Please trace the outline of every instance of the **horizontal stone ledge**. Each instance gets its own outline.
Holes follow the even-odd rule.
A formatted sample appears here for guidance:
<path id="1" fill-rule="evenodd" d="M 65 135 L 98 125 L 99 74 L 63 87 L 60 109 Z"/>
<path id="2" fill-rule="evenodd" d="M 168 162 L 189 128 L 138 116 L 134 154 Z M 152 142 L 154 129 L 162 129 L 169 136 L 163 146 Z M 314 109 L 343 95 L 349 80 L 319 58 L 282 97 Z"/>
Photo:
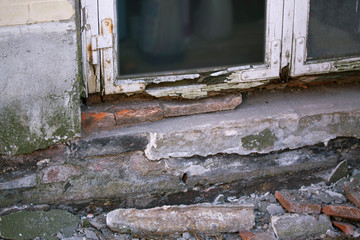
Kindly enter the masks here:
<path id="1" fill-rule="evenodd" d="M 360 137 L 360 92 L 355 86 L 352 90 L 348 87 L 329 87 L 326 92 L 322 89 L 315 88 L 297 92 L 286 93 L 282 92 L 264 93 L 258 96 L 249 96 L 238 109 L 224 113 L 219 113 L 178 118 L 171 121 L 164 121 L 152 124 L 147 130 L 150 136 L 149 143 L 145 151 L 147 158 L 151 160 L 159 160 L 163 158 L 184 157 L 190 157 L 195 155 L 204 156 L 214 155 L 220 153 L 246 155 L 252 153 L 267 153 L 287 149 L 294 149 L 323 142 L 326 146 L 328 141 L 337 137 Z"/>
<path id="2" fill-rule="evenodd" d="M 80 152 L 86 155 L 97 155 L 116 154 L 126 151 L 140 150 L 145 152 L 146 156 L 149 160 L 157 161 L 161 159 L 198 156 L 210 156 L 220 153 L 246 155 L 253 153 L 259 153 L 263 154 L 286 149 L 295 149 L 320 143 L 327 145 L 328 141 L 340 137 L 349 137 L 360 138 L 360 88 L 356 86 L 328 86 L 324 92 L 324 87 L 316 87 L 296 92 L 268 92 L 257 95 L 248 96 L 238 109 L 226 112 L 220 112 L 173 118 L 126 128 L 112 130 L 107 132 L 90 134 L 87 139 L 80 142 Z"/>
<path id="3" fill-rule="evenodd" d="M 108 213 L 106 221 L 109 228 L 116 232 L 127 233 L 136 233 L 140 234 L 147 233 L 159 234 L 173 232 L 173 233 L 190 232 L 218 233 L 223 232 L 238 232 L 242 230 L 248 230 L 255 225 L 254 205 L 221 205 L 199 204 L 195 205 L 166 206 L 149 209 L 118 209 Z"/>
<path id="4" fill-rule="evenodd" d="M 117 134 L 111 131 L 103 134 L 99 134 L 94 136 L 76 141 L 72 143 L 72 154 L 76 156 L 85 157 L 98 156 L 113 155 L 120 154 L 126 152 L 130 152 L 141 151 L 145 150 L 148 143 L 148 135 L 145 133 L 141 133 Z"/>
<path id="5" fill-rule="evenodd" d="M 18 189 L 35 187 L 36 185 L 36 174 L 34 173 L 28 173 L 26 174 L 17 178 L 12 179 L 5 181 L 7 180 L 0 179 L 0 190 L 5 190 Z"/>

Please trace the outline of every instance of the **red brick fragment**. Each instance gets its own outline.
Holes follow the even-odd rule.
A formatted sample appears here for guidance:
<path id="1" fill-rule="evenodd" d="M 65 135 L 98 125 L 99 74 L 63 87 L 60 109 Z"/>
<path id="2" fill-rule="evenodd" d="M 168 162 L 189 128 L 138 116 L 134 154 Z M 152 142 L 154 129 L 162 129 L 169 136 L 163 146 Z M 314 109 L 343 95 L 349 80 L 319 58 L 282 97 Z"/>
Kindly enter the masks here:
<path id="1" fill-rule="evenodd" d="M 243 231 L 239 232 L 239 233 L 242 240 L 253 240 L 255 238 L 255 234 L 249 231 Z"/>
<path id="2" fill-rule="evenodd" d="M 162 104 L 164 111 L 164 117 L 168 117 L 189 115 L 212 112 L 235 109 L 239 105 L 241 104 L 242 100 L 242 94 L 228 94 L 230 95 L 225 95 L 214 97 L 196 100 L 184 100 L 164 101 Z"/>
<path id="3" fill-rule="evenodd" d="M 266 232 L 258 232 L 244 231 L 240 231 L 239 233 L 242 240 L 275 240 L 275 238 L 274 234 Z"/>
<path id="4" fill-rule="evenodd" d="M 339 222 L 335 221 L 332 221 L 333 225 L 334 225 L 340 229 L 346 234 L 349 235 L 353 235 L 354 233 L 354 226 L 350 224 L 346 223 Z"/>
<path id="5" fill-rule="evenodd" d="M 328 206 L 323 207 L 322 212 L 326 214 L 326 215 L 340 217 L 346 218 L 355 220 L 360 221 L 360 210 L 359 208 L 343 206 L 332 205 L 328 205 Z"/>
<path id="6" fill-rule="evenodd" d="M 149 104 L 138 104 L 129 106 L 117 107 L 114 108 L 115 112 L 116 124 L 122 126 L 128 126 L 133 124 L 145 122 L 150 121 L 157 121 L 162 119 L 163 117 L 163 113 L 162 109 L 158 103 L 153 103 Z"/>
<path id="7" fill-rule="evenodd" d="M 81 115 L 81 124 L 84 131 L 90 132 L 99 129 L 104 129 L 113 127 L 116 125 L 115 120 L 114 114 L 109 112 L 82 112 Z"/>
<path id="8" fill-rule="evenodd" d="M 304 199 L 298 191 L 288 190 L 283 190 L 279 192 L 277 190 L 275 193 L 275 197 L 287 211 L 297 213 L 319 214 L 320 214 L 321 210 L 321 203 L 315 201 L 315 200 Z"/>
<path id="9" fill-rule="evenodd" d="M 355 204 L 356 207 L 360 208 L 360 180 L 359 180 L 355 178 L 350 182 L 346 182 L 344 185 L 344 190 L 347 197 L 351 202 Z"/>

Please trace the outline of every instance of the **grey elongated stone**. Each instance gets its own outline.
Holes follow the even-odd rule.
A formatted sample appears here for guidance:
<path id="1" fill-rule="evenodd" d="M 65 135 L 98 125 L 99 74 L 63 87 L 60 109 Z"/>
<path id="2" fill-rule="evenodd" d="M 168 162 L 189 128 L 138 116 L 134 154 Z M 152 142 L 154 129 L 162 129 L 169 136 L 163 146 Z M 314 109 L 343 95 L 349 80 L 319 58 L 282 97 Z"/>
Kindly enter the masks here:
<path id="1" fill-rule="evenodd" d="M 194 205 L 166 206 L 140 210 L 136 209 L 118 209 L 108 213 L 106 221 L 109 228 L 115 231 L 123 233 L 153 233 L 158 234 L 172 232 L 182 232 L 189 231 L 213 233 L 226 232 L 237 232 L 241 230 L 247 230 L 253 227 L 255 218 L 253 205 L 223 205 L 198 204 Z"/>
<path id="2" fill-rule="evenodd" d="M 308 215 L 290 214 L 286 214 L 281 216 L 273 216 L 271 219 L 273 229 L 279 240 L 283 240 L 304 239 L 311 237 L 316 237 L 326 233 L 328 229 L 332 229 L 332 225 L 330 220 L 328 216 L 324 215 L 319 215 L 318 219 L 314 216 Z"/>
<path id="3" fill-rule="evenodd" d="M 16 189 L 25 188 L 30 188 L 36 186 L 36 174 L 32 173 L 33 174 L 26 175 L 20 178 L 8 181 L 2 182 L 0 182 L 0 190 Z"/>
<path id="4" fill-rule="evenodd" d="M 348 172 L 348 168 L 347 161 L 345 160 L 341 162 L 336 166 L 336 167 L 330 174 L 327 180 L 329 184 L 337 181 L 342 178 L 347 176 L 349 174 Z"/>

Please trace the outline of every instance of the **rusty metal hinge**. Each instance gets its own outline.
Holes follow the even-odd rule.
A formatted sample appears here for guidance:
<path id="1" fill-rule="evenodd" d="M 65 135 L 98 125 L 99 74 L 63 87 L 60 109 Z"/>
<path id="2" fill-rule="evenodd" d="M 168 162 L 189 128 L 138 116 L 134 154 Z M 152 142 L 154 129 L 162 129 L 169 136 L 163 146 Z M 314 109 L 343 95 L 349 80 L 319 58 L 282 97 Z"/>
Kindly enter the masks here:
<path id="1" fill-rule="evenodd" d="M 100 35 L 96 35 L 91 37 L 91 51 L 93 52 L 92 56 L 93 56 L 92 60 L 92 64 L 96 65 L 98 62 L 97 51 L 103 49 L 109 48 L 113 48 L 113 34 L 111 33 L 106 33 L 108 34 Z"/>

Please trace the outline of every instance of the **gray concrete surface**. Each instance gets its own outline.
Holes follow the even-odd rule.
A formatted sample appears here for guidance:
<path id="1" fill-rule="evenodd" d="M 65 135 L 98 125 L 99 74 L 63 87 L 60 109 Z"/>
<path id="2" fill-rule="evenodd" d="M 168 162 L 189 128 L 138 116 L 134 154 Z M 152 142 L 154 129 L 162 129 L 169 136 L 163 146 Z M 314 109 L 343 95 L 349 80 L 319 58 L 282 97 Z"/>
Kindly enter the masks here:
<path id="1" fill-rule="evenodd" d="M 75 20 L 61 22 L 41 23 L 30 25 L 23 25 L 0 28 L 0 66 L 1 70 L 0 79 L 0 154 L 10 154 L 28 153 L 38 149 L 45 148 L 59 141 L 65 141 L 80 133 L 80 107 L 79 103 L 77 42 Z"/>

